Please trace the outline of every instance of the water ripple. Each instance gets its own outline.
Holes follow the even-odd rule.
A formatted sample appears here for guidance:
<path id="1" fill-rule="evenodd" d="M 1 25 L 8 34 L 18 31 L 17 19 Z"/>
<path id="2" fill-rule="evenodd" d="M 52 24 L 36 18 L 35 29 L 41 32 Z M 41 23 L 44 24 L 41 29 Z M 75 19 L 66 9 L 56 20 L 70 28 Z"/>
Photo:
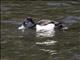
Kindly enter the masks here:
<path id="1" fill-rule="evenodd" d="M 36 42 L 36 44 L 41 45 L 48 45 L 46 46 L 50 45 L 54 45 L 57 41 L 49 40 L 48 41 L 40 42 Z"/>
<path id="2" fill-rule="evenodd" d="M 57 50 L 53 50 L 45 49 L 39 49 L 42 51 L 50 53 L 52 55 L 57 54 L 56 51 Z"/>

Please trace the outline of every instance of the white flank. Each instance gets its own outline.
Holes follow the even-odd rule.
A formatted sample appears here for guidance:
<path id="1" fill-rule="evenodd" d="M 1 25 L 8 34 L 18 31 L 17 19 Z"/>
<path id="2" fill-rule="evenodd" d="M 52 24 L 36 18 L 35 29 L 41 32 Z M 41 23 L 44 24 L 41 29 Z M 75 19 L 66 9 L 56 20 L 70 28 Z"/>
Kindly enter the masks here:
<path id="1" fill-rule="evenodd" d="M 40 25 L 36 25 L 36 32 L 45 31 L 53 31 L 55 26 L 54 24 L 49 24 L 42 26 Z"/>
<path id="2" fill-rule="evenodd" d="M 55 25 L 51 23 L 52 24 L 43 25 L 45 26 L 37 25 L 36 26 L 36 37 L 51 37 L 55 35 L 55 30 L 54 29 Z"/>

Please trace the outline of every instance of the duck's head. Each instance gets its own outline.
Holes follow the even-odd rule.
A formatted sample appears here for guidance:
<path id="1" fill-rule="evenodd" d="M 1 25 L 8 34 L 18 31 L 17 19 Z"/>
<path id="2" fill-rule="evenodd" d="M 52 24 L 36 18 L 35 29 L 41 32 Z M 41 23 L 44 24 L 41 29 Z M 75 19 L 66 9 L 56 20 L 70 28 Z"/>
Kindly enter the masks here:
<path id="1" fill-rule="evenodd" d="M 33 21 L 31 17 L 29 17 L 25 18 L 25 19 L 21 25 L 21 26 L 17 28 L 20 30 L 22 30 L 28 28 L 33 28 L 35 26 L 35 22 Z"/>
<path id="2" fill-rule="evenodd" d="M 25 18 L 25 22 L 28 22 L 26 23 L 30 22 L 34 24 L 35 23 L 31 17 L 27 17 Z"/>

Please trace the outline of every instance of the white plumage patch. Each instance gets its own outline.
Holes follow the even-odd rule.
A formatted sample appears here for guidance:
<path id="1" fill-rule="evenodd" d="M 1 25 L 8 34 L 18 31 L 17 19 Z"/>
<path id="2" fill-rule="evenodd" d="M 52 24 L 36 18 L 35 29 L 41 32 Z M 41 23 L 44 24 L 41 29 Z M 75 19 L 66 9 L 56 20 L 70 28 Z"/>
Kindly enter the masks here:
<path id="1" fill-rule="evenodd" d="M 19 30 L 24 30 L 25 29 L 24 25 L 20 25 L 22 26 L 18 27 Z"/>
<path id="2" fill-rule="evenodd" d="M 54 31 L 55 24 L 51 24 L 53 23 L 45 25 L 44 26 L 38 25 L 36 25 L 36 32 L 47 31 Z"/>
<path id="3" fill-rule="evenodd" d="M 36 37 L 42 37 L 40 36 L 45 37 L 53 37 L 55 34 L 55 30 L 54 29 L 55 25 L 51 23 L 52 24 L 43 25 L 45 26 L 37 25 L 36 26 Z"/>
<path id="4" fill-rule="evenodd" d="M 25 26 L 23 24 L 19 27 L 17 28 L 23 32 L 24 32 L 25 28 Z"/>

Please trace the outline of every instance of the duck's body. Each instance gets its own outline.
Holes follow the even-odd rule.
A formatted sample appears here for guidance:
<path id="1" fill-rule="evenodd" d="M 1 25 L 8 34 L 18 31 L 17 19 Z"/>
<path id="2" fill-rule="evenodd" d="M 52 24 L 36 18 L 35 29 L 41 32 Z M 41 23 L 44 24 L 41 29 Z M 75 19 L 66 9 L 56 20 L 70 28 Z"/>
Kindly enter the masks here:
<path id="1" fill-rule="evenodd" d="M 47 19 L 41 20 L 36 23 L 31 19 L 33 18 L 28 17 L 22 24 L 19 28 L 18 26 L 18 29 L 24 31 L 26 29 L 31 29 L 35 27 L 36 28 L 36 32 L 42 32 L 51 31 L 55 31 L 55 28 L 59 29 L 63 29 L 64 27 L 62 24 L 62 23 L 57 22 L 59 23 L 53 22 L 50 20 L 45 20 Z"/>
<path id="2" fill-rule="evenodd" d="M 44 26 L 38 25 L 36 25 L 36 31 L 51 31 L 49 30 L 53 31 L 55 26 L 54 24 L 48 24 Z"/>
<path id="3" fill-rule="evenodd" d="M 36 29 L 37 35 L 35 36 L 39 37 L 41 36 L 44 37 L 50 37 L 54 36 L 55 30 L 54 31 L 55 25 L 51 23 L 48 24 L 43 26 L 39 25 L 36 25 Z"/>
<path id="4" fill-rule="evenodd" d="M 49 31 L 53 31 L 55 27 L 55 23 L 54 25 L 50 20 L 40 20 L 36 26 L 36 32 L 44 32 Z"/>

